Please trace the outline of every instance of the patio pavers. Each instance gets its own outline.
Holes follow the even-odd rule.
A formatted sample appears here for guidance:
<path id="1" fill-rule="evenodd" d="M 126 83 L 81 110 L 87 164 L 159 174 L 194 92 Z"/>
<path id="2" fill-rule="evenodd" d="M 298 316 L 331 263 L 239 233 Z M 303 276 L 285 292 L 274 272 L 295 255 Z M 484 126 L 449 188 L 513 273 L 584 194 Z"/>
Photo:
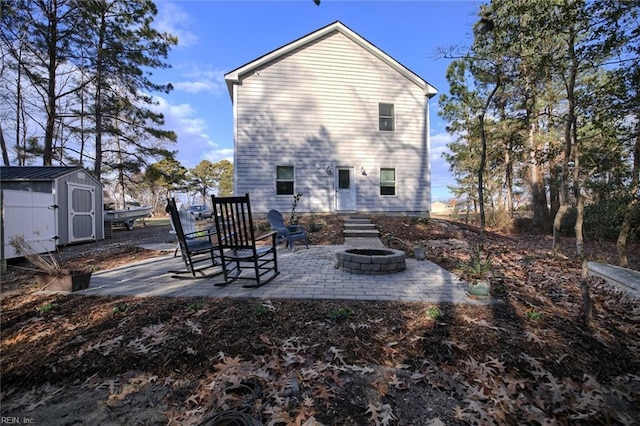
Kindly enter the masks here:
<path id="1" fill-rule="evenodd" d="M 214 283 L 223 281 L 221 276 L 209 278 L 172 278 L 171 270 L 185 269 L 181 257 L 164 256 L 122 266 L 114 269 L 96 272 L 92 275 L 90 287 L 75 294 L 121 296 L 199 297 L 325 299 L 426 302 L 435 303 L 452 303 L 485 304 L 495 303 L 494 298 L 476 299 L 467 296 L 465 282 L 432 262 L 406 259 L 407 269 L 398 273 L 383 275 L 363 275 L 353 274 L 335 268 L 335 252 L 346 248 L 378 245 L 380 240 L 360 238 L 346 241 L 344 245 L 318 245 L 307 248 L 297 246 L 293 253 L 281 246 L 278 250 L 278 268 L 281 274 L 270 283 L 258 288 L 243 288 L 242 284 L 248 281 L 240 279 L 225 286 L 214 286 Z"/>

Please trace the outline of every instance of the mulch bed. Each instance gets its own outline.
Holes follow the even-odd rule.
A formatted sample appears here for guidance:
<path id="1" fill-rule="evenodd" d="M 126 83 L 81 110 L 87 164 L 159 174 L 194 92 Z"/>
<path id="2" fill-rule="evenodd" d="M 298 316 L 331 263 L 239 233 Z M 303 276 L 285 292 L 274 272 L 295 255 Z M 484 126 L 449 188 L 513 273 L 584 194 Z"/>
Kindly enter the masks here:
<path id="1" fill-rule="evenodd" d="M 636 301 L 594 279 L 589 282 L 594 316 L 588 325 L 583 322 L 580 274 L 571 239 L 564 239 L 561 251 L 552 252 L 549 237 L 490 232 L 483 244 L 494 264 L 493 296 L 502 303 L 489 306 L 381 302 L 233 299 L 101 297 L 31 293 L 34 288 L 29 273 L 13 270 L 2 283 L 2 416 L 22 416 L 41 424 L 212 424 L 224 418 L 254 418 L 261 424 L 417 425 L 471 423 L 494 424 L 575 423 L 632 424 L 640 415 L 640 309 Z M 385 244 L 409 252 L 418 240 L 426 241 L 428 259 L 457 274 L 461 262 L 468 261 L 479 242 L 477 228 L 444 220 L 423 221 L 405 217 L 372 217 Z M 173 241 L 166 227 L 150 227 L 116 232 L 111 240 L 62 249 L 62 254 L 70 265 L 91 265 L 104 269 L 159 254 L 137 248 L 140 243 Z M 315 244 L 341 243 L 341 217 L 318 215 L 301 218 Z M 587 250 L 592 260 L 611 262 L 616 251 L 611 243 L 588 243 Z M 632 266 L 640 270 L 639 246 L 630 249 Z"/>

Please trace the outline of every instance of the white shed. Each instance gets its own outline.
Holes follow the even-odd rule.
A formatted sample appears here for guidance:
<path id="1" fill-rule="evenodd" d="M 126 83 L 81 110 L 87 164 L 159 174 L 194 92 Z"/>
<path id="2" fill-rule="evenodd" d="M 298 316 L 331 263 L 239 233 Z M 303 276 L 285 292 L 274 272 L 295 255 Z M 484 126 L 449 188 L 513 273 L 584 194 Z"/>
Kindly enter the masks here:
<path id="1" fill-rule="evenodd" d="M 2 219 L 0 226 L 0 234 L 2 242 L 0 259 L 9 259 L 17 256 L 9 243 L 12 236 L 21 234 L 41 252 L 54 250 L 56 246 L 93 241 L 104 239 L 102 188 L 101 183 L 81 167 L 0 167 L 0 211 Z"/>

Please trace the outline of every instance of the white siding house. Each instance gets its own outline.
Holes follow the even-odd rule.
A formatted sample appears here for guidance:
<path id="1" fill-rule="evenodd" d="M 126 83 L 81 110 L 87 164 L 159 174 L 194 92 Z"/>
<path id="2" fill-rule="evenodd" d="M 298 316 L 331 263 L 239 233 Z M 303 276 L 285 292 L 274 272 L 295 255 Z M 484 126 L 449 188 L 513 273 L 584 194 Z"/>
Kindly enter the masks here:
<path id="1" fill-rule="evenodd" d="M 234 177 L 236 194 L 250 193 L 253 211 L 265 212 L 273 208 L 284 212 L 291 208 L 294 194 L 302 193 L 297 212 L 392 212 L 412 214 L 427 214 L 430 208 L 429 123 L 429 99 L 438 92 L 431 85 L 340 22 L 335 22 L 265 55 L 226 74 L 225 78 L 233 102 L 234 132 Z"/>

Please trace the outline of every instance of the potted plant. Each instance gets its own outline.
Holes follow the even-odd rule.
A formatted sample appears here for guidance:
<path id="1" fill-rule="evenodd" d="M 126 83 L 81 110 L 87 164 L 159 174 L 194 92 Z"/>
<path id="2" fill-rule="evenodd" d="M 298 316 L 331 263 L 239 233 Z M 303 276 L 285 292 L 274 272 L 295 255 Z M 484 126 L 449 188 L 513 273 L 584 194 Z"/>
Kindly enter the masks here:
<path id="1" fill-rule="evenodd" d="M 414 248 L 414 255 L 417 261 L 418 260 L 425 260 L 426 256 L 426 242 L 422 239 Z"/>
<path id="2" fill-rule="evenodd" d="M 480 248 L 477 248 L 476 252 L 472 256 L 470 262 L 460 264 L 460 268 L 468 282 L 467 293 L 472 296 L 481 297 L 488 297 L 491 288 L 490 283 L 490 277 L 493 267 L 490 254 L 488 253 L 483 259 Z"/>
<path id="3" fill-rule="evenodd" d="M 60 263 L 50 253 L 40 254 L 30 243 L 26 241 L 23 235 L 18 234 L 10 238 L 10 243 L 16 251 L 16 253 L 22 256 L 30 262 L 36 267 L 36 271 L 35 278 L 41 290 L 66 291 L 72 292 L 88 288 L 92 272 L 90 269 L 69 269 L 61 267 Z"/>

